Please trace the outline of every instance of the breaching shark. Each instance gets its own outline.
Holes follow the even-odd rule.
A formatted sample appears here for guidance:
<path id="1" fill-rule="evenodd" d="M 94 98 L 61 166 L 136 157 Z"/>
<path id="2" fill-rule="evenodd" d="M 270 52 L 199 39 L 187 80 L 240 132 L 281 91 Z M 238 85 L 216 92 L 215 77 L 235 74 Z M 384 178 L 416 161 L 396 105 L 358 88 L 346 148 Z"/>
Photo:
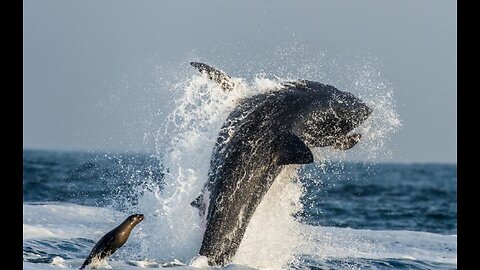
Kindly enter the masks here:
<path id="1" fill-rule="evenodd" d="M 352 94 L 339 90 L 331 85 L 305 80 L 283 82 L 280 89 L 275 89 L 243 99 L 235 109 L 228 116 L 221 129 L 212 154 L 208 180 L 201 194 L 190 204 L 199 209 L 201 215 L 206 215 L 206 225 L 199 255 L 207 257 L 210 265 L 219 266 L 230 263 L 237 251 L 253 213 L 285 165 L 313 163 L 314 159 L 310 148 L 331 146 L 337 149 L 346 150 L 352 148 L 361 139 L 361 135 L 351 131 L 365 121 L 373 111 L 366 104 Z M 203 63 L 191 62 L 190 64 L 227 91 L 234 90 L 235 80 L 221 71 Z"/>

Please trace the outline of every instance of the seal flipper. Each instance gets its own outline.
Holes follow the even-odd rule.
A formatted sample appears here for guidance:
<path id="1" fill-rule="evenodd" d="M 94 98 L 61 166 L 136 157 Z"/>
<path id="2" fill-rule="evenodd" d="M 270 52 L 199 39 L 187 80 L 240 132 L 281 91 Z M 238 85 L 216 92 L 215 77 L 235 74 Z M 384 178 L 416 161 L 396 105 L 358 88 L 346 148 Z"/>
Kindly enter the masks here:
<path id="1" fill-rule="evenodd" d="M 299 137 L 292 133 L 287 133 L 279 137 L 281 138 L 278 144 L 279 149 L 277 150 L 276 161 L 277 165 L 300 164 L 306 164 L 314 162 L 313 155 L 310 150 L 305 144 Z"/>
<path id="2" fill-rule="evenodd" d="M 206 64 L 197 62 L 190 62 L 190 64 L 202 73 L 207 75 L 209 79 L 210 79 L 216 82 L 223 90 L 228 91 L 232 90 L 234 88 L 235 84 L 231 79 L 231 77 L 227 75 L 223 72 L 212 67 Z"/>
<path id="3" fill-rule="evenodd" d="M 357 144 L 361 138 L 361 134 L 353 134 L 344 136 L 341 137 L 336 139 L 334 143 L 333 142 L 333 147 L 336 149 L 343 150 L 347 150 L 351 148 Z"/>

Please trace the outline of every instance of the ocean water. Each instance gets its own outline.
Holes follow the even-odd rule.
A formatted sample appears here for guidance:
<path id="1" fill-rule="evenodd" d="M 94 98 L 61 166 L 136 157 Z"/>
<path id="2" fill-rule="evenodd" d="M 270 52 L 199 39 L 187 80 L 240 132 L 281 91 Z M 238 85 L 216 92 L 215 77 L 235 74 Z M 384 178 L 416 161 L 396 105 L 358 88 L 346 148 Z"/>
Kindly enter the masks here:
<path id="1" fill-rule="evenodd" d="M 159 85 L 157 96 L 168 95 L 171 102 L 157 109 L 145 99 L 144 109 L 155 108 L 145 114 L 146 127 L 144 139 L 154 146 L 150 154 L 122 152 L 73 152 L 24 150 L 23 169 L 23 269 L 52 269 L 79 268 L 98 239 L 133 213 L 142 213 L 146 217 L 132 232 L 127 243 L 99 267 L 118 269 L 160 268 L 175 265 L 180 268 L 191 269 L 201 264 L 197 254 L 202 240 L 203 226 L 197 210 L 189 205 L 198 195 L 206 181 L 213 147 L 220 128 L 229 113 L 242 98 L 272 90 L 281 90 L 279 84 L 292 76 L 270 79 L 260 74 L 250 81 L 234 77 L 236 88 L 227 93 L 206 78 L 191 71 Z M 344 69 L 341 85 L 333 83 L 342 90 L 347 89 L 367 103 L 373 110 L 372 116 L 355 131 L 362 134 L 362 140 L 349 151 L 334 150 L 329 147 L 313 149 L 315 164 L 285 166 L 254 213 L 232 264 L 223 268 L 240 269 L 457 269 L 457 164 L 396 164 L 372 162 L 389 158 L 388 140 L 401 126 L 400 116 L 396 115 L 392 89 L 376 70 L 368 65 L 361 64 Z M 301 74 L 322 74 L 317 70 L 306 69 Z M 365 162 L 350 162 L 354 157 Z"/>
<path id="2" fill-rule="evenodd" d="M 299 170 L 297 181 L 303 188 L 301 199 L 304 208 L 293 216 L 303 235 L 308 235 L 308 244 L 297 249 L 294 260 L 284 267 L 294 269 L 456 269 L 457 248 L 456 225 L 456 164 L 376 164 L 333 162 L 321 165 L 307 165 Z M 149 179 L 161 186 L 165 184 L 161 160 L 146 154 L 125 154 L 24 150 L 24 236 L 23 253 L 25 269 L 55 269 L 63 267 L 78 268 L 99 238 L 133 212 L 138 209 L 145 179 Z M 142 247 L 142 239 L 147 238 L 149 233 L 163 233 L 154 229 L 150 231 L 141 223 L 134 230 L 126 245 L 113 255 L 109 264 L 116 269 L 136 269 L 142 267 L 159 267 L 163 264 L 174 261 L 168 255 L 149 258 Z M 246 268 L 249 264 L 237 264 L 236 268 Z M 281 242 L 287 244 L 289 235 L 284 235 L 285 241 Z M 146 221 L 153 213 L 146 213 Z M 179 260 L 187 265 L 189 260 Z"/>

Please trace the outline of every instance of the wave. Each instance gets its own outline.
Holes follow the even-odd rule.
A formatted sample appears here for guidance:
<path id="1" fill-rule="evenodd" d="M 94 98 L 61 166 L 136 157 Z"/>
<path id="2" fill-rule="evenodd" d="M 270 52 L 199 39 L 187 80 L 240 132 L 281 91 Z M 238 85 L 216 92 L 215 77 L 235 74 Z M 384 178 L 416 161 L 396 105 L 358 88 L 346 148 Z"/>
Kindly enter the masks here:
<path id="1" fill-rule="evenodd" d="M 457 258 L 457 235 L 444 235 L 426 232 L 412 231 L 376 230 L 366 230 L 346 228 L 314 226 L 298 223 L 299 233 L 311 240 L 306 244 L 296 246 L 296 259 L 300 267 L 311 265 L 321 266 L 331 264 L 343 265 L 348 264 L 354 265 L 362 262 L 371 264 L 382 262 L 386 263 L 394 261 L 406 264 L 428 264 L 443 265 L 452 268 L 456 268 Z M 95 243 L 108 231 L 122 221 L 128 214 L 104 207 L 95 207 L 64 203 L 25 203 L 23 220 L 24 232 L 24 269 L 50 269 L 75 268 L 79 267 Z M 108 264 L 116 269 L 138 269 L 144 267 L 160 267 L 175 260 L 162 260 L 158 258 L 169 257 L 169 254 L 161 254 L 156 258 L 142 257 L 141 244 L 145 227 L 142 221 L 133 231 L 126 245 L 114 254 Z M 252 269 L 252 264 L 243 264 L 241 257 L 247 255 L 239 253 L 233 264 L 224 268 L 233 269 Z M 289 243 L 289 234 L 282 237 L 284 243 L 273 243 L 285 245 Z M 257 239 L 266 245 L 273 244 L 264 239 Z M 188 264 L 189 260 L 176 260 L 180 263 Z M 184 266 L 179 269 L 188 269 L 193 267 Z M 167 233 L 158 230 L 158 234 Z"/>

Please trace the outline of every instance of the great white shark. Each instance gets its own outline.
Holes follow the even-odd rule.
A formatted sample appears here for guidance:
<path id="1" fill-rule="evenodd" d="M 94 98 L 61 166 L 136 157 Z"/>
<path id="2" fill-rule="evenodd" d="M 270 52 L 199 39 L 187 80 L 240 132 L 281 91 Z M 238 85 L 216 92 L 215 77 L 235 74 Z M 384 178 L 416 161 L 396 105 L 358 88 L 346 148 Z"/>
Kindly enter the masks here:
<path id="1" fill-rule="evenodd" d="M 207 257 L 210 265 L 218 266 L 230 263 L 237 251 L 253 213 L 284 166 L 291 164 L 307 164 L 315 161 L 310 148 L 331 146 L 337 149 L 346 150 L 354 146 L 361 138 L 360 134 L 350 132 L 368 118 L 372 111 L 366 104 L 352 94 L 342 91 L 330 85 L 308 80 L 298 80 L 283 83 L 280 89 L 275 89 L 243 99 L 235 109 L 228 116 L 221 129 L 213 151 L 207 182 L 202 192 L 190 205 L 199 208 L 201 216 L 206 214 L 206 225 L 199 254 Z M 190 64 L 218 84 L 227 92 L 235 88 L 235 81 L 223 72 L 203 63 L 191 62 Z"/>

